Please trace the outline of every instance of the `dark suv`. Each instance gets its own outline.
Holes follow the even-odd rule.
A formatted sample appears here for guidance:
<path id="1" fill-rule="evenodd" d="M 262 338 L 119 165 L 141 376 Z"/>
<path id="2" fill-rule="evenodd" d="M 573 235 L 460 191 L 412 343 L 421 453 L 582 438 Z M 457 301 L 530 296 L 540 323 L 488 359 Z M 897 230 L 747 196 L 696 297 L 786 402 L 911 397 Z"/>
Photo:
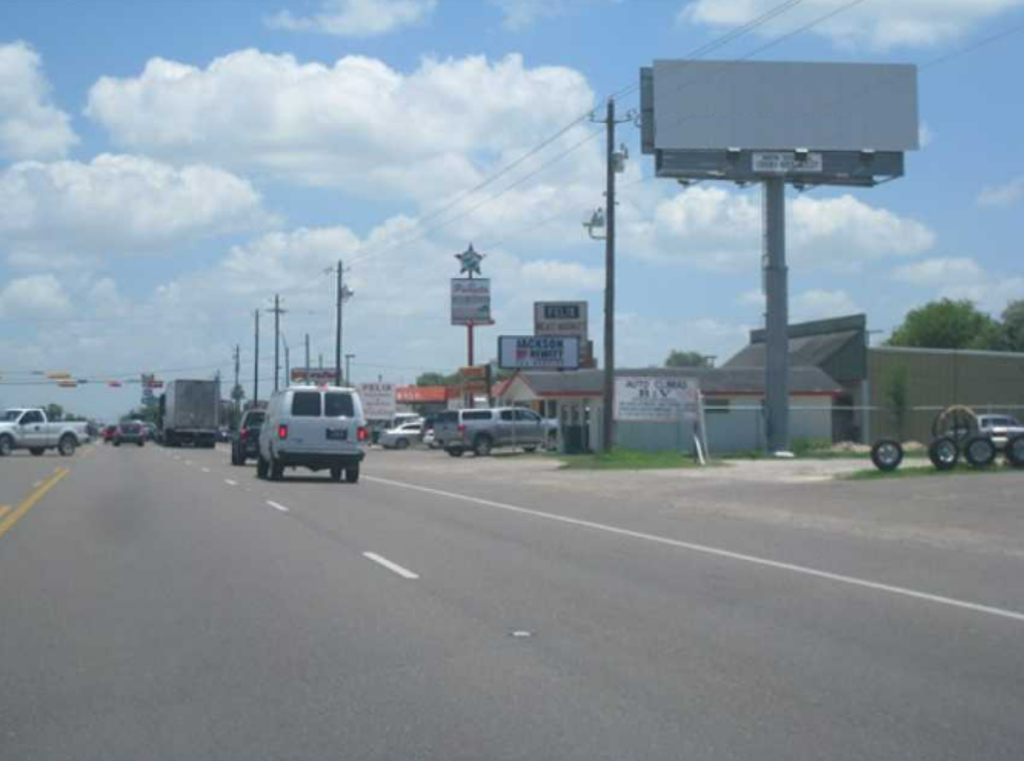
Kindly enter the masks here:
<path id="1" fill-rule="evenodd" d="M 127 444 L 136 444 L 141 447 L 144 446 L 145 436 L 145 432 L 141 423 L 132 422 L 120 423 L 114 433 L 113 444 L 119 447 L 122 443 Z"/>
<path id="2" fill-rule="evenodd" d="M 249 458 L 258 459 L 260 433 L 266 414 L 265 409 L 248 410 L 243 416 L 238 429 L 233 436 L 231 461 L 232 465 L 243 466 Z"/>

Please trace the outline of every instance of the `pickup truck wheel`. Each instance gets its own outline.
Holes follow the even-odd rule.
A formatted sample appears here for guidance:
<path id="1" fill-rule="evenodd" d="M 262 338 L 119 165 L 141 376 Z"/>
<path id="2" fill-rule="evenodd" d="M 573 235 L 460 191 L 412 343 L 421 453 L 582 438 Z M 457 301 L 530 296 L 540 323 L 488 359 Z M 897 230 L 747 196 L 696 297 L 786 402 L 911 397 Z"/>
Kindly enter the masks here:
<path id="1" fill-rule="evenodd" d="M 402 450 L 406 450 L 409 446 L 409 442 L 406 438 L 401 438 L 397 440 L 395 445 L 397 449 Z"/>
<path id="2" fill-rule="evenodd" d="M 45 452 L 45 448 L 30 448 L 30 453 L 34 456 L 42 456 Z"/>
<path id="3" fill-rule="evenodd" d="M 58 450 L 61 455 L 67 457 L 73 456 L 77 447 L 77 443 L 73 436 L 69 435 L 65 435 L 60 440 L 58 446 Z"/>
<path id="4" fill-rule="evenodd" d="M 456 458 L 460 457 L 464 454 L 464 450 L 459 447 L 452 447 L 445 450 L 450 456 Z"/>
<path id="5" fill-rule="evenodd" d="M 345 479 L 347 483 L 353 484 L 358 483 L 360 474 L 360 465 L 354 465 L 345 469 Z"/>
<path id="6" fill-rule="evenodd" d="M 473 448 L 476 456 L 481 457 L 490 456 L 492 449 L 492 441 L 489 436 L 482 435 L 475 438 Z"/>
<path id="7" fill-rule="evenodd" d="M 342 466 L 332 466 L 330 469 L 330 477 L 332 481 L 340 482 L 342 478 L 343 470 Z"/>
<path id="8" fill-rule="evenodd" d="M 1005 454 L 1007 461 L 1013 466 L 1017 468 L 1024 468 L 1024 434 L 1018 434 L 1009 438 L 1006 445 Z M 0 443 L 1 448 L 3 443 Z M 1 454 L 3 449 L 0 449 Z"/>
<path id="9" fill-rule="evenodd" d="M 6 435 L 0 437 L 0 456 L 8 456 L 14 451 L 14 441 L 10 436 Z"/>
<path id="10" fill-rule="evenodd" d="M 966 460 L 972 467 L 979 468 L 987 468 L 993 464 L 997 456 L 997 451 L 995 445 L 989 437 L 985 436 L 976 436 L 967 440 L 964 446 L 964 455 Z"/>

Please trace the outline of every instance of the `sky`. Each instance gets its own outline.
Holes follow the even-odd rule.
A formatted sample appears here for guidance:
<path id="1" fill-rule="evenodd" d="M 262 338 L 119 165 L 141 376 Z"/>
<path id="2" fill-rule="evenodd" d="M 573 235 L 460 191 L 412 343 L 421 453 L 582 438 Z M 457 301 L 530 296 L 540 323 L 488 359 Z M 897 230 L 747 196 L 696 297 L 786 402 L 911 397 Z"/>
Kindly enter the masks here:
<path id="1" fill-rule="evenodd" d="M 905 178 L 871 189 L 822 188 L 788 195 L 787 226 L 792 320 L 866 312 L 876 342 L 900 323 L 908 310 L 936 297 L 968 298 L 995 315 L 1024 292 L 1024 157 L 1019 72 L 1024 70 L 1024 33 L 990 39 L 1024 25 L 1024 0 L 218 0 L 170 2 L 6 0 L 0 4 L 0 406 L 58 403 L 78 413 L 112 420 L 139 402 L 139 385 L 112 388 L 101 381 L 154 373 L 161 379 L 222 376 L 229 389 L 238 345 L 245 393 L 252 394 L 254 313 L 283 298 L 282 330 L 294 366 L 304 364 L 304 337 L 310 335 L 313 361 L 333 362 L 334 280 L 324 272 L 341 258 L 354 296 L 345 305 L 345 353 L 352 353 L 352 380 L 410 383 L 425 370 L 450 371 L 466 362 L 465 329 L 449 325 L 449 279 L 459 274 L 454 255 L 473 243 L 492 282 L 494 327 L 477 329 L 478 360 L 494 356 L 497 336 L 531 333 L 533 301 L 588 300 L 591 334 L 600 357 L 605 250 L 580 225 L 604 200 L 604 132 L 587 116 L 615 92 L 620 115 L 638 107 L 638 70 L 656 59 L 882 62 L 919 64 L 920 149 L 908 154 Z M 637 126 L 626 121 L 615 136 L 630 155 L 618 179 L 617 358 L 620 366 L 659 366 L 673 347 L 728 359 L 762 323 L 760 190 L 710 182 L 688 188 L 653 176 L 652 157 L 641 154 Z M 261 397 L 273 379 L 272 315 L 262 312 Z M 39 384 L 39 373 L 60 371 L 97 381 L 71 390 Z"/>

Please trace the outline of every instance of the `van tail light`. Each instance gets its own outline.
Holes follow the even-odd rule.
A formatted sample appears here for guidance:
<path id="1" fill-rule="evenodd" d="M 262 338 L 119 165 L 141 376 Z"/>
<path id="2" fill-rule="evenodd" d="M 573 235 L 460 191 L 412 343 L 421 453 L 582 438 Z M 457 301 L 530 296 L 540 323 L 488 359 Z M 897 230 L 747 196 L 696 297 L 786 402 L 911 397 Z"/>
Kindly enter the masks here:
<path id="1" fill-rule="evenodd" d="M 247 428 L 242 428 L 240 432 L 240 439 L 241 441 L 245 441 L 248 437 L 249 431 Z"/>
<path id="2" fill-rule="evenodd" d="M 288 433 L 288 426 L 284 424 L 280 424 L 278 428 L 278 435 L 279 439 L 283 440 L 287 439 Z"/>
<path id="3" fill-rule="evenodd" d="M 369 437 L 369 430 L 365 427 L 359 427 L 357 430 L 357 438 L 359 442 L 364 442 L 368 441 Z"/>
<path id="4" fill-rule="evenodd" d="M 466 431 L 466 427 L 465 424 L 459 424 L 457 429 L 460 436 L 464 435 Z"/>

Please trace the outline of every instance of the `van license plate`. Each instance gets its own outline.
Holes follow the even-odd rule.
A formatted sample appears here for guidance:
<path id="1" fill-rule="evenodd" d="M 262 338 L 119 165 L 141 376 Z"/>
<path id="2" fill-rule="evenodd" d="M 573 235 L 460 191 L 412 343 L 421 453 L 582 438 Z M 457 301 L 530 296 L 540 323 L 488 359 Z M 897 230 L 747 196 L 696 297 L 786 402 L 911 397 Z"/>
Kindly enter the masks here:
<path id="1" fill-rule="evenodd" d="M 348 432 L 347 429 L 328 428 L 326 431 L 326 438 L 329 440 L 338 440 L 342 441 L 347 440 L 347 436 Z"/>

